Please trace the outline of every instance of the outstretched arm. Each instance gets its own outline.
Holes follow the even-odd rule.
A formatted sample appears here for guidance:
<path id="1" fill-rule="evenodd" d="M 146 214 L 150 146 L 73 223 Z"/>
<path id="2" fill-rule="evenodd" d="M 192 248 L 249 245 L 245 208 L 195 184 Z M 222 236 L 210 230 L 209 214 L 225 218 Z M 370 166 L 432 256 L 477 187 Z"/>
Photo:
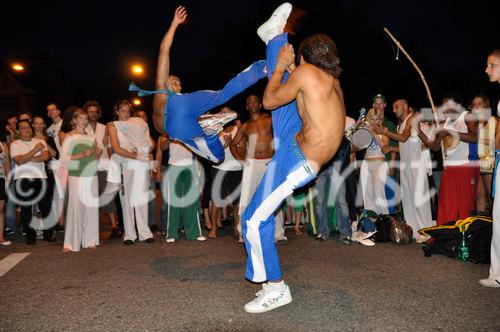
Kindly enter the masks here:
<path id="1" fill-rule="evenodd" d="M 187 11 L 184 6 L 177 7 L 171 24 L 164 36 L 160 45 L 156 76 L 156 90 L 173 89 L 168 79 L 170 72 L 170 50 L 173 42 L 174 36 L 178 26 L 186 22 L 187 18 Z M 155 94 L 153 102 L 153 121 L 157 130 L 163 133 L 163 124 L 164 108 L 166 100 L 166 94 Z"/>
<path id="2" fill-rule="evenodd" d="M 285 72 L 293 63 L 295 57 L 292 45 L 286 44 L 281 49 L 277 59 L 277 65 L 275 70 L 266 87 L 263 98 L 264 109 L 271 110 L 275 109 L 292 101 L 296 98 L 300 88 L 300 78 L 303 70 L 299 66 L 294 70 L 287 81 L 283 84 L 281 83 Z"/>

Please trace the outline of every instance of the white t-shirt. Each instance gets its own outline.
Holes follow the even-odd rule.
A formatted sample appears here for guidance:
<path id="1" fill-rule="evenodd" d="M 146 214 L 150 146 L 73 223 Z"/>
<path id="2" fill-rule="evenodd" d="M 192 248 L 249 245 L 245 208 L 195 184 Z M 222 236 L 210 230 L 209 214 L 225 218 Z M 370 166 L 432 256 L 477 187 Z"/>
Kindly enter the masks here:
<path id="1" fill-rule="evenodd" d="M 469 155 L 469 144 L 460 140 L 456 147 L 447 149 L 446 154 L 446 165 L 457 166 L 467 164 L 469 161 L 468 157 Z M 454 121 L 452 121 L 451 118 L 447 118 L 443 127 L 443 128 L 456 133 L 457 137 L 459 133 L 468 133 L 467 125 L 465 121 L 465 117 L 468 112 L 464 112 Z"/>
<path id="2" fill-rule="evenodd" d="M 19 165 L 17 163 L 14 172 L 14 179 L 27 178 L 48 178 L 45 171 L 44 162 L 30 162 L 32 161 Z M 45 141 L 37 138 L 33 138 L 29 141 L 25 141 L 21 139 L 16 140 L 11 144 L 10 151 L 11 158 L 20 155 L 24 155 L 31 151 L 38 143 L 42 143 L 45 147 L 45 150 L 47 150 L 47 145 Z M 38 151 L 35 155 L 36 158 L 41 155 L 42 151 Z"/>
<path id="3" fill-rule="evenodd" d="M 176 141 L 171 141 L 169 147 L 169 157 L 168 164 L 176 166 L 187 166 L 193 164 L 193 153 L 187 148 L 182 144 Z"/>
<path id="4" fill-rule="evenodd" d="M 243 169 L 242 164 L 236 159 L 235 159 L 230 150 L 229 146 L 225 148 L 224 152 L 225 156 L 223 162 L 218 165 L 214 165 L 213 167 L 220 170 L 231 171 L 239 171 Z M 238 131 L 238 127 L 234 126 L 230 134 L 233 139 Z M 223 132 L 222 132 L 220 133 L 219 134 L 219 139 L 224 146 L 225 142 Z"/>
<path id="5" fill-rule="evenodd" d="M 47 132 L 47 134 L 48 136 L 53 138 L 55 142 L 59 155 L 61 154 L 61 147 L 58 133 L 60 132 L 62 124 L 63 121 L 61 119 L 59 122 L 48 127 Z"/>

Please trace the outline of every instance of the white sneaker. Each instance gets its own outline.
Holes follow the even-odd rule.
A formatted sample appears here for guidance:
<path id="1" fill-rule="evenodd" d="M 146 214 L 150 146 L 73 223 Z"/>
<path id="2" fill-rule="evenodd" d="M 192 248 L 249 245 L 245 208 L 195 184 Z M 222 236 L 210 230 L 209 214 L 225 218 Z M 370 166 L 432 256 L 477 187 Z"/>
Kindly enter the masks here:
<path id="1" fill-rule="evenodd" d="M 486 287 L 495 288 L 500 288 L 500 280 L 491 278 L 486 278 L 488 279 L 483 279 L 479 280 L 479 284 Z"/>
<path id="2" fill-rule="evenodd" d="M 257 33 L 258 35 L 264 42 L 267 45 L 269 41 L 278 35 L 283 34 L 284 30 L 287 20 L 293 8 L 291 4 L 287 2 L 285 2 L 278 7 L 273 13 L 269 19 L 258 28 Z"/>
<path id="3" fill-rule="evenodd" d="M 168 243 L 173 243 L 177 240 L 174 238 L 167 238 L 166 241 Z"/>
<path id="4" fill-rule="evenodd" d="M 261 313 L 269 311 L 292 302 L 292 298 L 289 287 L 286 285 L 284 290 L 280 291 L 274 287 L 268 284 L 263 284 L 263 289 L 256 294 L 256 298 L 248 303 L 244 306 L 244 310 L 249 313 Z"/>
<path id="5" fill-rule="evenodd" d="M 360 243 L 366 246 L 374 246 L 375 244 L 373 241 L 368 239 L 369 237 L 370 236 L 366 237 L 371 233 L 366 233 L 359 231 L 357 231 L 353 233 L 351 239 L 352 241 Z"/>
<path id="6" fill-rule="evenodd" d="M 206 237 L 202 236 L 199 237 L 195 240 L 202 242 L 206 241 Z"/>

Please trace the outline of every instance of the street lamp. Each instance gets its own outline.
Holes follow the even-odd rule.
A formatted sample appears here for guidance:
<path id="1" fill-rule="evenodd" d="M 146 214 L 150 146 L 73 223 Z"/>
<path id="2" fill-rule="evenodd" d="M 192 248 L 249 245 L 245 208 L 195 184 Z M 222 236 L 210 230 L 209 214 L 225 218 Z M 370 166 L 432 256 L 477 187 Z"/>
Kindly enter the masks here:
<path id="1" fill-rule="evenodd" d="M 134 75 L 139 76 L 143 74 L 144 70 L 142 65 L 138 64 L 131 66 L 131 70 Z"/>
<path id="2" fill-rule="evenodd" d="M 15 63 L 14 64 L 13 63 L 11 67 L 14 71 L 18 72 L 22 72 L 25 69 L 23 65 L 19 63 Z"/>
<path id="3" fill-rule="evenodd" d="M 137 106 L 141 105 L 141 100 L 138 98 L 133 98 L 133 99 L 132 101 L 133 105 Z"/>

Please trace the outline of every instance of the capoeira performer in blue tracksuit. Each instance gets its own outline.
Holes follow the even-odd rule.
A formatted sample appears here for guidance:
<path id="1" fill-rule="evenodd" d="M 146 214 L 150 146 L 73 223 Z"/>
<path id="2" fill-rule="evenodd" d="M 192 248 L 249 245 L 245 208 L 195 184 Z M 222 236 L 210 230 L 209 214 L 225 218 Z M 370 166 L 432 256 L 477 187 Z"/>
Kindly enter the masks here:
<path id="1" fill-rule="evenodd" d="M 344 132 L 345 111 L 342 92 L 337 79 L 340 72 L 335 43 L 326 35 L 315 35 L 308 38 L 301 44 L 300 57 L 300 64 L 289 76 L 287 71 L 293 67 L 295 57 L 292 46 L 287 43 L 287 35 L 284 31 L 285 25 L 292 10 L 292 4 L 284 3 L 276 9 L 270 19 L 257 30 L 258 34 L 267 45 L 266 57 L 269 81 L 263 99 L 265 108 L 272 110 L 273 133 L 277 149 L 253 197 L 241 217 L 244 238 L 248 256 L 246 268 L 246 278 L 254 282 L 263 282 L 263 289 L 256 294 L 256 298 L 245 305 L 244 310 L 251 313 L 261 313 L 287 304 L 292 301 L 289 287 L 283 282 L 278 254 L 274 241 L 274 230 L 275 226 L 274 213 L 295 189 L 305 185 L 314 179 L 320 167 L 334 155 L 340 145 Z"/>
<path id="2" fill-rule="evenodd" d="M 181 87 L 179 78 L 169 74 L 170 60 L 169 56 L 175 33 L 178 26 L 185 23 L 187 18 L 187 10 L 180 5 L 176 10 L 172 22 L 161 43 L 158 61 L 155 91 L 147 91 L 139 89 L 134 83 L 130 85 L 129 90 L 138 92 L 139 96 L 154 94 L 153 107 L 153 119 L 156 129 L 161 132 L 166 132 L 172 140 L 180 141 L 186 145 L 195 153 L 215 163 L 221 162 L 224 158 L 224 148 L 218 137 L 217 132 L 212 130 L 211 134 L 207 134 L 200 125 L 198 117 L 212 109 L 223 104 L 252 85 L 265 76 L 265 61 L 258 61 L 253 64 L 227 83 L 223 89 L 218 91 L 205 90 L 181 95 Z M 236 114 L 224 118 L 214 117 L 218 122 L 215 127 L 222 129 L 222 125 L 234 119 Z"/>

